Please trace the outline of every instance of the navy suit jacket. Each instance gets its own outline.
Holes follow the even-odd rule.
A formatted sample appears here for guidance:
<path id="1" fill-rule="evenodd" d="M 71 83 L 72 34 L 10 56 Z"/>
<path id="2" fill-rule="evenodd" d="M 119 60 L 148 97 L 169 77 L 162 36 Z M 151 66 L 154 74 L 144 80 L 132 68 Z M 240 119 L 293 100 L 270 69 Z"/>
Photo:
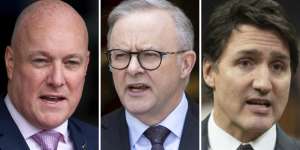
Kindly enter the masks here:
<path id="1" fill-rule="evenodd" d="M 103 117 L 102 116 L 101 131 L 101 150 L 130 150 L 129 133 L 127 124 L 125 116 L 125 109 L 121 108 Z M 200 105 L 189 102 L 188 109 L 185 120 L 181 139 L 179 147 L 179 150 L 199 150 L 199 106 Z"/>
<path id="2" fill-rule="evenodd" d="M 11 116 L 5 104 L 3 99 L 1 97 L 0 102 L 0 150 L 29 150 L 29 148 L 26 142 L 14 121 Z M 72 141 L 75 150 L 98 150 L 98 130 L 97 128 L 82 122 L 74 118 L 70 118 L 69 121 L 68 125 L 68 129 L 70 133 L 70 137 Z"/>
<path id="3" fill-rule="evenodd" d="M 300 146 L 298 142 L 291 138 L 287 135 L 284 132 L 277 124 L 277 126 L 276 130 L 277 134 L 275 148 L 275 150 L 300 150 Z M 202 145 L 201 146 L 201 150 L 208 150 L 209 143 L 208 138 L 208 121 L 209 115 L 205 120 L 203 120 L 201 124 L 202 126 L 202 130 L 201 128 L 202 134 L 201 141 Z"/>

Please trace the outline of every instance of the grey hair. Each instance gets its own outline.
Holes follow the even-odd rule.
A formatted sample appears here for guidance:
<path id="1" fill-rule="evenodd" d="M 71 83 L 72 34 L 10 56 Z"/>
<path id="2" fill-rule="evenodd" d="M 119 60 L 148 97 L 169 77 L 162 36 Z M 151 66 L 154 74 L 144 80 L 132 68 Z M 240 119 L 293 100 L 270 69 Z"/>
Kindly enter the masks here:
<path id="1" fill-rule="evenodd" d="M 193 50 L 194 46 L 194 35 L 193 26 L 191 22 L 186 16 L 181 9 L 177 7 L 171 3 L 165 0 L 124 0 L 123 2 L 113 9 L 108 18 L 108 26 L 109 28 L 107 36 L 108 46 L 110 43 L 110 39 L 112 30 L 116 22 L 121 18 L 129 15 L 135 12 L 140 11 L 157 9 L 166 11 L 171 16 L 174 21 L 181 50 Z"/>

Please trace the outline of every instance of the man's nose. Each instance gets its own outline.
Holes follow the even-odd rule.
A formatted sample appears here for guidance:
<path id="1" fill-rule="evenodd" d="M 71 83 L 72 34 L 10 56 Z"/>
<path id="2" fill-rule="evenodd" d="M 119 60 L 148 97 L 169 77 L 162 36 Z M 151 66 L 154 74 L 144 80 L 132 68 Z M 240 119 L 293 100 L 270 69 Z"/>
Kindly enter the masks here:
<path id="1" fill-rule="evenodd" d="M 58 63 L 57 64 L 53 64 L 52 69 L 49 71 L 47 81 L 48 85 L 50 85 L 50 86 L 55 88 L 62 87 L 65 83 L 65 78 L 64 76 L 63 65 Z"/>
<path id="2" fill-rule="evenodd" d="M 139 73 L 143 73 L 145 71 L 142 67 L 138 60 L 138 58 L 135 54 L 135 57 L 134 54 L 131 58 L 131 59 L 128 66 L 127 71 L 130 75 L 135 75 Z"/>
<path id="3" fill-rule="evenodd" d="M 255 73 L 253 77 L 254 77 L 253 82 L 253 88 L 261 94 L 264 95 L 268 93 L 272 90 L 272 83 L 271 79 L 272 77 L 268 68 L 266 67 L 260 67 Z"/>

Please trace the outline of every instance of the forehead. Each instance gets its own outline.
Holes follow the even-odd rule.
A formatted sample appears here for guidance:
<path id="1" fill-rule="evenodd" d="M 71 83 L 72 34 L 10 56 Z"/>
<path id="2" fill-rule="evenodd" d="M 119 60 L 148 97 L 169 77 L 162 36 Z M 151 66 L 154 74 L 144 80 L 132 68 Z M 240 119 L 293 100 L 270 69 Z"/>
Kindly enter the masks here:
<path id="1" fill-rule="evenodd" d="M 166 11 L 160 10 L 147 10 L 145 11 L 140 11 L 134 12 L 130 14 L 119 19 L 115 24 L 112 30 L 110 40 L 110 46 L 120 45 L 133 46 L 133 40 L 135 44 L 142 45 L 151 43 L 155 43 L 164 39 L 166 42 L 176 40 L 176 31 L 174 22 L 172 18 Z"/>
<path id="2" fill-rule="evenodd" d="M 33 27 L 25 27 L 21 32 L 23 33 L 18 34 L 17 40 L 14 48 L 19 50 L 24 54 L 33 54 L 37 52 L 42 52 L 50 55 L 63 54 L 65 55 L 78 53 L 76 54 L 84 53 L 88 51 L 88 43 L 83 31 L 80 31 L 80 28 L 77 28 L 77 26 L 60 26 L 56 24 L 54 24 L 47 26 L 43 26 L 37 25 Z"/>
<path id="3" fill-rule="evenodd" d="M 279 53 L 285 55 L 289 55 L 289 50 L 287 44 L 282 39 L 279 35 L 279 34 L 273 31 L 259 28 L 252 25 L 240 25 L 235 29 L 233 30 L 229 39 L 224 49 L 223 48 L 223 53 L 221 57 L 227 56 L 234 55 L 243 51 L 255 51 L 263 54 L 264 53 L 270 54 L 276 52 L 274 53 Z"/>

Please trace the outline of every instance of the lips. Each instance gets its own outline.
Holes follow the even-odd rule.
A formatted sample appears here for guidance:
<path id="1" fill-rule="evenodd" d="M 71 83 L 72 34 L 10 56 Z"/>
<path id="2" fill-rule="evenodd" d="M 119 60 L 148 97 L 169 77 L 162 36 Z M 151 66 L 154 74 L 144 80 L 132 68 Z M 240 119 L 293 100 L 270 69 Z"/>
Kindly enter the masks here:
<path id="1" fill-rule="evenodd" d="M 148 90 L 146 89 L 150 88 L 147 84 L 139 83 L 135 84 L 130 84 L 128 85 L 128 89 L 132 91 L 139 91 Z"/>
<path id="2" fill-rule="evenodd" d="M 256 115 L 261 116 L 265 116 L 269 115 L 272 110 L 271 105 L 272 107 L 272 104 L 270 100 L 269 99 L 257 98 L 252 98 L 247 100 L 246 101 L 246 108 L 251 112 Z"/>
<path id="3" fill-rule="evenodd" d="M 138 96 L 142 96 L 144 95 L 146 91 L 150 89 L 150 86 L 144 83 L 136 83 L 132 84 L 128 84 L 127 87 L 127 91 L 130 96 L 134 96 L 134 97 Z"/>
<path id="4" fill-rule="evenodd" d="M 41 95 L 39 98 L 47 102 L 54 103 L 59 102 L 67 99 L 65 98 L 67 97 L 65 97 L 61 95 Z"/>
<path id="5" fill-rule="evenodd" d="M 257 99 L 251 99 L 246 101 L 247 104 L 250 105 L 255 105 L 259 106 L 270 107 L 271 105 L 271 104 L 270 100 L 264 99 L 259 99 L 255 98 Z"/>

